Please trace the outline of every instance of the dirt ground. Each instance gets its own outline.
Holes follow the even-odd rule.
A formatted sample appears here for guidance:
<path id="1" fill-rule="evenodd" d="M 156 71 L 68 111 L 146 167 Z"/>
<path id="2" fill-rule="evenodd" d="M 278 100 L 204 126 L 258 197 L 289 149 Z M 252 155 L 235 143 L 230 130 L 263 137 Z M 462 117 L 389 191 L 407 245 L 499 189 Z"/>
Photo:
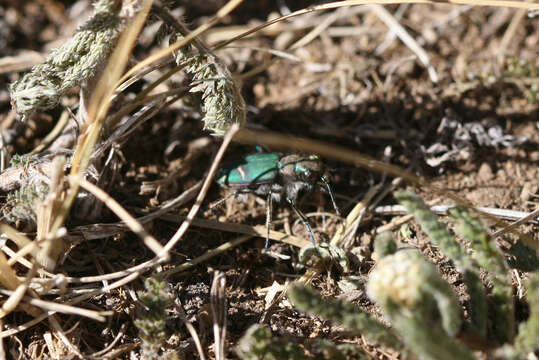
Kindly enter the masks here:
<path id="1" fill-rule="evenodd" d="M 448 190 L 478 206 L 530 212 L 537 208 L 539 185 L 539 69 L 539 22 L 516 9 L 466 6 L 416 4 L 385 7 L 426 52 L 432 72 L 378 17 L 374 9 L 359 7 L 318 12 L 295 18 L 236 42 L 216 53 L 235 75 L 246 74 L 276 58 L 275 64 L 240 79 L 247 108 L 247 128 L 273 131 L 343 146 L 426 178 L 434 186 Z M 350 336 L 339 327 L 297 311 L 285 302 L 266 303 L 267 288 L 275 282 L 282 284 L 296 279 L 306 271 L 297 267 L 298 248 L 270 240 L 269 254 L 263 251 L 265 239 L 257 237 L 167 279 L 170 292 L 183 309 L 213 358 L 212 320 L 208 313 L 213 272 L 218 269 L 226 274 L 228 356 L 235 359 L 234 346 L 251 324 L 266 323 L 275 335 L 286 336 L 303 343 L 318 337 L 360 345 L 374 359 L 395 359 L 403 356 L 376 348 L 360 336 Z M 203 131 L 198 108 L 179 100 L 140 125 L 127 141 L 115 147 L 115 173 L 105 190 L 134 216 L 142 216 L 189 189 L 204 177 L 222 140 Z M 0 122 L 8 154 L 27 154 L 41 142 L 68 106 L 75 114 L 78 99 L 76 88 L 55 108 L 34 114 L 26 123 L 19 122 L 10 103 L 9 86 L 46 53 L 66 40 L 90 15 L 88 1 L 46 0 L 21 2 L 9 1 L 0 4 L 0 61 L 16 56 L 19 68 L 0 67 Z M 144 287 L 141 278 L 82 302 L 79 307 L 111 312 L 103 323 L 72 315 L 56 316 L 68 339 L 85 355 L 95 354 L 117 340 L 101 357 L 137 358 L 136 292 Z M 150 250 L 132 232 L 120 231 L 111 236 L 74 242 L 56 273 L 74 279 L 122 271 L 152 258 Z M 325 158 L 338 205 L 345 217 L 375 184 L 390 185 L 392 177 Z M 73 355 L 46 320 L 2 340 L 8 359 L 68 358 Z M 247 1 L 202 37 L 209 45 L 230 37 L 239 28 L 246 29 L 276 16 L 294 2 L 291 12 L 314 4 L 306 1 L 296 2 Z M 205 199 L 199 218 L 249 225 L 264 225 L 266 217 L 265 201 L 251 196 L 243 203 L 231 198 L 218 206 L 211 206 L 227 195 L 225 190 L 214 184 Z M 236 234 L 193 225 L 158 271 L 170 269 L 240 236 Z M 367 212 L 346 250 L 353 255 L 350 273 L 366 279 L 375 262 L 371 257 L 376 230 L 397 216 Z M 331 239 L 339 223 L 328 196 L 321 191 L 302 198 L 298 207 L 306 214 L 318 241 Z M 459 291 L 462 281 L 442 253 L 431 244 L 417 225 L 410 221 L 411 238 L 405 239 L 397 227 L 394 234 L 408 246 L 418 247 Z M 168 337 L 164 348 L 179 350 L 180 358 L 196 358 L 195 347 L 177 309 L 170 308 L 166 325 Z M 310 283 L 324 295 L 345 298 L 369 311 L 377 311 L 365 292 L 346 293 L 338 287 L 340 272 L 319 272 Z M 197 2 L 172 1 L 173 13 L 192 29 L 208 20 L 225 2 L 221 1 Z M 190 202 L 166 216 L 145 224 L 146 229 L 163 244 L 172 237 L 190 208 Z M 273 229 L 309 238 L 293 210 L 281 203 L 273 212 Z M 166 45 L 156 39 L 156 24 L 145 27 L 130 60 L 129 67 Z M 119 221 L 104 207 L 96 219 L 68 219 L 67 230 L 76 232 L 79 227 Z M 113 105 L 112 112 L 159 76 L 151 75 L 129 87 Z M 232 143 L 225 156 L 225 161 L 258 151 L 254 146 Z M 32 320 L 25 312 L 14 312 L 1 321 L 5 330 Z M 75 295 L 107 285 L 107 280 L 96 283 L 65 283 Z M 421 187 L 414 189 L 428 202 L 450 205 L 451 201 Z M 537 224 L 520 225 L 518 231 L 538 240 Z M 515 234 L 496 239 L 508 251 L 516 241 Z M 168 89 L 186 80 L 181 72 L 161 86 Z M 397 201 L 388 193 L 378 205 L 394 205 Z M 501 229 L 490 221 L 483 221 L 490 232 Z M 62 297 L 54 292 L 43 298 L 54 302 Z M 305 36 L 326 22 L 309 42 Z M 517 318 L 524 319 L 526 310 L 517 306 Z M 525 279 L 525 271 L 514 272 Z M 460 291 L 463 304 L 467 296 Z M 296 48 L 296 41 L 306 41 Z"/>

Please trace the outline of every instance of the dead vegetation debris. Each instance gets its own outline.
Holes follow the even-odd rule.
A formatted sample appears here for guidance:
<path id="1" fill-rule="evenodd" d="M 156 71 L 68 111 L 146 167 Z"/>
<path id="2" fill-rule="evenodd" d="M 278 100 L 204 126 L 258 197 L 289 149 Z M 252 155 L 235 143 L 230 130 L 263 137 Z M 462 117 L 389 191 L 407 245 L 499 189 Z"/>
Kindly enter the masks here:
<path id="1" fill-rule="evenodd" d="M 229 119 L 258 131 L 272 131 L 342 146 L 424 178 L 432 188 L 447 189 L 476 206 L 531 213 L 537 209 L 539 185 L 538 59 L 539 23 L 522 9 L 444 4 L 404 4 L 339 8 L 291 17 L 224 46 L 218 45 L 270 20 L 313 5 L 304 1 L 289 9 L 286 2 L 245 2 L 186 47 L 134 73 L 118 91 L 107 89 L 114 98 L 98 129 L 86 120 L 96 115 L 91 99 L 106 64 L 92 64 L 90 79 L 66 90 L 46 110 L 25 109 L 28 120 L 20 123 L 8 89 L 52 50 L 62 45 L 94 12 L 90 1 L 5 2 L 0 7 L 0 92 L 2 221 L 1 254 L 12 269 L 3 276 L 0 357 L 17 359 L 112 358 L 143 358 L 145 340 L 155 340 L 161 358 L 202 358 L 237 357 L 233 349 L 252 324 L 265 323 L 274 335 L 294 340 L 305 351 L 318 339 L 359 345 L 369 356 L 384 359 L 407 358 L 406 354 L 384 349 L 325 320 L 296 311 L 284 293 L 295 279 L 311 285 L 328 298 L 344 298 L 386 322 L 363 288 L 348 285 L 365 284 L 377 261 L 373 253 L 373 240 L 380 228 L 392 229 L 401 246 L 418 248 L 455 290 L 464 308 L 471 300 L 454 265 L 415 223 L 375 206 L 396 204 L 390 193 L 396 188 L 382 167 L 375 173 L 332 158 L 325 159 L 343 218 L 333 215 L 330 200 L 324 193 L 306 196 L 299 200 L 317 239 L 343 249 L 348 265 L 301 266 L 297 246 L 309 244 L 308 235 L 294 212 L 283 206 L 274 210 L 270 249 L 264 249 L 266 204 L 252 195 L 243 204 L 231 198 L 219 206 L 211 206 L 227 195 L 216 185 L 209 188 L 203 202 L 192 205 L 222 141 L 204 129 L 213 127 L 217 135 L 225 134 Z M 192 3 L 163 1 L 155 3 L 177 22 L 153 12 L 131 54 L 123 53 L 128 69 L 207 23 L 225 2 Z M 518 228 L 497 237 L 511 268 L 517 322 L 528 319 L 522 285 L 530 274 L 538 271 L 537 254 L 522 244 L 538 243 L 538 215 Z M 164 321 L 153 319 L 152 336 L 139 337 L 142 291 L 167 292 L 170 302 L 161 305 Z M 253 145 L 232 143 L 224 156 L 231 160 L 258 151 Z M 428 188 L 417 189 L 429 205 L 454 203 Z M 143 5 L 121 0 L 125 17 L 134 19 Z M 226 309 L 217 300 L 215 272 L 227 279 L 221 295 L 226 297 Z M 189 211 L 199 206 L 199 221 L 179 232 Z M 145 286 L 143 280 L 153 275 L 166 278 L 167 288 Z M 36 244 L 51 238 L 62 239 L 63 246 L 45 250 Z M 503 228 L 494 215 L 483 221 L 491 234 Z M 220 324 L 221 346 L 214 337 L 217 309 L 225 312 Z M 52 185 L 59 204 L 45 197 Z M 225 99 L 217 95 L 224 88 L 229 90 Z M 170 37 L 178 23 L 185 27 Z M 34 208 L 36 197 L 46 205 Z M 77 197 L 69 190 L 81 186 Z M 261 145 L 264 151 L 282 151 Z M 65 165 L 53 164 L 60 156 Z M 288 143 L 291 153 L 297 144 Z"/>

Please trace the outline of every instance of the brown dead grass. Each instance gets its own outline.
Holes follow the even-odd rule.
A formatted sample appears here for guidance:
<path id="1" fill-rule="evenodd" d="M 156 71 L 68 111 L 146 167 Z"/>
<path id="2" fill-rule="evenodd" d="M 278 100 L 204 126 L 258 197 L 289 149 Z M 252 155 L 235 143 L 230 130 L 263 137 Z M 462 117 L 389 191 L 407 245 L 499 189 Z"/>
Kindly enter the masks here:
<path id="1" fill-rule="evenodd" d="M 516 58 L 537 65 L 538 21 L 521 16 L 522 10 L 505 7 L 461 7 L 445 4 L 405 4 L 386 6 L 429 57 L 427 65 L 415 59 L 411 50 L 392 34 L 372 9 L 354 7 L 309 13 L 283 21 L 227 46 L 216 52 L 241 81 L 248 109 L 248 126 L 342 146 L 409 171 L 436 188 L 449 190 L 475 205 L 528 212 L 535 210 L 539 188 L 538 103 L 528 100 L 527 74 L 497 81 L 507 72 L 506 59 Z M 243 204 L 231 199 L 221 207 L 208 208 L 225 195 L 223 189 L 211 187 L 198 215 L 214 223 L 194 222 L 177 244 L 161 257 L 157 256 L 106 208 L 97 219 L 66 219 L 69 246 L 54 272 L 39 274 L 50 287 L 39 296 L 52 303 L 72 303 L 93 313 L 82 314 L 62 309 L 49 321 L 34 308 L 13 312 L 3 319 L 2 347 L 7 357 L 37 359 L 41 355 L 59 359 L 75 354 L 99 357 L 128 358 L 130 350 L 137 352 L 138 337 L 134 326 L 136 291 L 142 288 L 141 278 L 154 271 L 167 274 L 171 293 L 194 324 L 209 357 L 213 357 L 211 319 L 207 314 L 213 270 L 223 271 L 227 277 L 228 322 L 226 347 L 231 348 L 250 325 L 263 321 L 277 334 L 295 338 L 301 343 L 317 337 L 358 344 L 375 358 L 397 358 L 399 354 L 388 354 L 326 322 L 303 315 L 282 301 L 269 306 L 263 298 L 274 281 L 282 285 L 304 274 L 295 267 L 298 246 L 309 242 L 303 227 L 292 211 L 282 205 L 274 211 L 274 240 L 286 238 L 287 242 L 272 241 L 269 254 L 262 254 L 265 229 L 244 226 L 265 224 L 265 205 L 253 197 Z M 114 173 L 105 191 L 142 224 L 149 237 L 166 246 L 184 220 L 221 140 L 209 137 L 197 120 L 201 116 L 186 103 L 176 102 L 144 123 L 115 150 Z M 75 14 L 75 4 L 47 1 L 0 5 L 6 19 L 0 26 L 0 61 L 28 49 L 45 54 L 53 42 L 71 33 L 84 14 Z M 455 159 L 433 169 L 426 164 L 423 149 L 442 141 L 438 128 L 444 118 L 454 119 L 463 124 L 488 119 L 509 134 L 528 137 L 528 142 L 519 147 L 475 147 L 468 158 Z M 26 153 L 38 145 L 63 110 L 57 109 L 33 116 L 27 126 L 15 123 L 7 92 L 8 84 L 20 76 L 12 70 L 0 74 L 0 116 L 7 152 Z M 338 203 L 345 217 L 376 183 L 377 195 L 392 187 L 383 170 L 372 172 L 327 158 Z M 276 16 L 271 2 L 254 7 L 246 2 L 201 38 L 209 44 L 227 40 Z M 366 278 L 375 261 L 370 258 L 375 231 L 392 219 L 367 212 L 346 243 L 353 259 L 351 272 Z M 317 239 L 330 240 L 339 227 L 328 198 L 321 193 L 303 198 L 299 206 L 308 215 Z M 406 240 L 439 266 L 440 271 L 459 291 L 463 287 L 457 273 L 440 252 L 431 246 L 423 233 L 412 225 L 414 237 Z M 167 349 L 176 349 L 183 358 L 195 358 L 195 347 L 176 310 L 169 313 Z M 360 307 L 377 312 L 365 294 L 343 294 L 337 285 L 339 273 L 315 273 L 309 281 L 325 295 L 351 297 Z M 220 1 L 203 5 L 194 3 L 177 7 L 175 15 L 183 14 L 193 29 L 219 10 Z M 156 51 L 155 29 L 145 29 L 134 51 L 129 68 Z M 159 76 L 151 75 L 126 90 L 110 109 L 115 111 Z M 225 158 L 233 158 L 255 151 L 252 145 L 232 144 Z M 167 90 L 185 82 L 180 72 L 159 86 Z M 141 218 L 186 193 L 172 210 Z M 448 200 L 420 186 L 424 199 L 447 204 Z M 537 225 L 527 225 L 517 229 L 537 241 Z M 497 239 L 508 248 L 516 240 L 513 234 Z M 434 84 L 425 66 L 434 68 L 439 81 Z M 83 316 L 107 316 L 104 323 Z M 394 204 L 390 194 L 381 200 L 382 204 Z M 236 233 L 254 234 L 262 235 L 251 240 Z M 75 92 L 65 105 L 73 106 L 77 101 Z M 19 276 L 26 274 L 27 268 L 16 267 Z M 224 227 L 214 221 L 239 224 Z M 162 247 L 154 243 L 153 250 L 158 254 Z M 311 5 L 304 1 L 298 9 Z M 461 290 L 463 304 L 468 300 Z"/>

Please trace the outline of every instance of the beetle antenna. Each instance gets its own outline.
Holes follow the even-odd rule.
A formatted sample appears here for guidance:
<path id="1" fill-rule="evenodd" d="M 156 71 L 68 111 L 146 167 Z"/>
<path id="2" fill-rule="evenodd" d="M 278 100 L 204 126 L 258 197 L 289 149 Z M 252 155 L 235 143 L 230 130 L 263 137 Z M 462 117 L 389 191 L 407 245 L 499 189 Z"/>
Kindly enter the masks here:
<path id="1" fill-rule="evenodd" d="M 325 184 L 331 199 L 333 205 L 337 215 L 340 216 L 341 216 L 340 210 L 339 209 L 335 201 L 328 179 L 323 175 L 321 177 L 321 181 Z"/>
<path id="2" fill-rule="evenodd" d="M 308 220 L 304 214 L 298 209 L 297 208 L 292 200 L 287 198 L 287 201 L 299 217 L 303 223 L 303 224 L 307 230 L 312 241 L 314 247 L 316 247 L 316 242 L 314 236 L 314 235 L 310 226 Z"/>

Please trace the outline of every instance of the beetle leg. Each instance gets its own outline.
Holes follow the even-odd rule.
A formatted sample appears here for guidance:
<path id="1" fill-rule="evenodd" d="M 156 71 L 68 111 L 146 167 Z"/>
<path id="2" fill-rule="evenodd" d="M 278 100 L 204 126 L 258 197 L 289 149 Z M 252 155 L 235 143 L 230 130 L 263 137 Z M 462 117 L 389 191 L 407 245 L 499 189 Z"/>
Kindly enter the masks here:
<path id="1" fill-rule="evenodd" d="M 286 198 L 286 199 L 289 204 L 299 217 L 303 223 L 303 224 L 307 230 L 314 246 L 316 247 L 316 244 L 314 236 L 311 228 L 309 224 L 308 220 L 304 214 L 297 208 L 292 200 L 288 198 Z"/>
<path id="2" fill-rule="evenodd" d="M 209 210 L 213 212 L 215 208 L 222 205 L 225 201 L 234 196 L 238 195 L 238 191 L 234 191 L 222 198 L 209 205 Z"/>
<path id="3" fill-rule="evenodd" d="M 267 195 L 266 202 L 266 228 L 267 232 L 266 239 L 265 247 L 267 250 L 269 243 L 269 237 L 270 229 L 272 218 L 272 195 L 271 188 Z"/>
<path id="4" fill-rule="evenodd" d="M 336 204 L 328 179 L 324 176 L 321 176 L 321 180 L 325 185 L 328 191 L 331 200 L 337 215 L 340 216 L 341 216 L 340 210 Z"/>

